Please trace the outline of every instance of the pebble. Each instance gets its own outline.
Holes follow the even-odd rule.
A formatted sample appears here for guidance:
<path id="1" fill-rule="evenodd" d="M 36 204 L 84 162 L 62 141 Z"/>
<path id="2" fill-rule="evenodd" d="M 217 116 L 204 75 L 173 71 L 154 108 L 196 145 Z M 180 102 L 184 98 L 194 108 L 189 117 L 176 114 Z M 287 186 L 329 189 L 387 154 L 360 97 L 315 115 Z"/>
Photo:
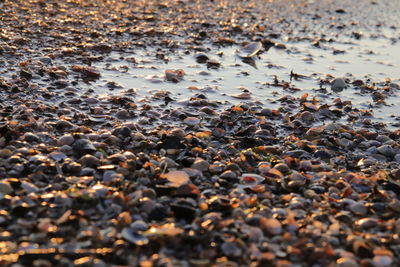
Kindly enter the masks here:
<path id="1" fill-rule="evenodd" d="M 0 193 L 7 194 L 9 194 L 13 192 L 14 190 L 10 184 L 9 183 L 9 182 L 2 180 L 4 181 L 0 181 Z"/>
<path id="2" fill-rule="evenodd" d="M 237 179 L 237 175 L 234 171 L 230 170 L 228 170 L 224 171 L 221 175 L 220 173 L 220 178 L 229 180 L 232 179 Z"/>
<path id="3" fill-rule="evenodd" d="M 338 91 L 342 91 L 345 87 L 346 89 L 346 83 L 344 79 L 342 78 L 335 78 L 331 83 L 331 89 L 336 92 Z"/>
<path id="4" fill-rule="evenodd" d="M 195 126 L 199 124 L 200 123 L 200 119 L 199 119 L 195 117 L 188 117 L 184 119 L 183 122 L 188 125 L 191 126 Z"/>
<path id="5" fill-rule="evenodd" d="M 368 213 L 368 209 L 367 208 L 363 203 L 357 202 L 355 203 L 350 205 L 350 210 L 357 215 L 364 216 Z"/>
<path id="6" fill-rule="evenodd" d="M 261 218 L 260 220 L 260 224 L 261 228 L 269 234 L 272 235 L 279 235 L 282 231 L 282 226 L 279 220 L 272 218 Z"/>
<path id="7" fill-rule="evenodd" d="M 210 166 L 209 162 L 201 158 L 197 158 L 192 165 L 191 168 L 196 169 L 203 172 L 208 170 Z"/>
<path id="8" fill-rule="evenodd" d="M 396 155 L 396 154 L 392 147 L 388 145 L 383 145 L 378 147 L 377 146 L 377 151 L 383 155 L 387 156 L 388 157 L 392 157 Z"/>
<path id="9" fill-rule="evenodd" d="M 359 267 L 360 265 L 354 260 L 350 258 L 340 258 L 336 260 L 336 266 L 339 267 Z"/>
<path id="10" fill-rule="evenodd" d="M 58 145 L 61 146 L 68 145 L 68 146 L 72 145 L 75 140 L 73 136 L 71 135 L 64 135 L 60 137 L 58 141 Z"/>

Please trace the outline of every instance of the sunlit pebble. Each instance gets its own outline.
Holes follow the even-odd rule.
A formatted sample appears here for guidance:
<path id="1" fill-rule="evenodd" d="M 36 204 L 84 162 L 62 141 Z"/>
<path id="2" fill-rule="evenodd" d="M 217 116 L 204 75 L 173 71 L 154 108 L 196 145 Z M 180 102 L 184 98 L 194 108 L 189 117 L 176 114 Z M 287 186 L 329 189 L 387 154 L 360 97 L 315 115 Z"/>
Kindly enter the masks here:
<path id="1" fill-rule="evenodd" d="M 336 266 L 339 267 L 359 267 L 359 264 L 354 260 L 350 258 L 340 258 L 336 260 Z"/>
<path id="2" fill-rule="evenodd" d="M 290 170 L 290 168 L 286 165 L 288 164 L 283 163 L 279 163 L 275 165 L 274 168 L 278 170 L 282 173 L 285 174 L 289 172 Z"/>
<path id="3" fill-rule="evenodd" d="M 282 226 L 279 220 L 272 218 L 261 218 L 260 221 L 260 225 L 263 230 L 272 235 L 277 235 L 281 233 L 282 231 Z"/>
<path id="4" fill-rule="evenodd" d="M 360 227 L 365 229 L 374 227 L 378 225 L 378 220 L 374 218 L 364 218 L 357 221 L 356 220 L 356 225 L 360 226 Z"/>
<path id="5" fill-rule="evenodd" d="M 183 184 L 189 183 L 190 181 L 189 176 L 186 172 L 182 171 L 170 171 L 170 172 L 163 174 L 162 177 L 167 179 L 170 182 L 171 186 L 175 186 L 178 187 Z"/>
<path id="6" fill-rule="evenodd" d="M 228 170 L 226 171 L 221 174 L 220 173 L 220 178 L 225 179 L 235 179 L 237 178 L 237 174 L 231 170 Z"/>
<path id="7" fill-rule="evenodd" d="M 96 157 L 92 155 L 88 154 L 87 154 L 83 156 L 79 159 L 79 161 L 83 166 L 93 167 L 96 167 L 100 165 L 100 160 Z"/>
<path id="8" fill-rule="evenodd" d="M 172 134 L 177 136 L 184 137 L 186 136 L 186 132 L 181 128 L 174 128 L 169 132 Z"/>
<path id="9" fill-rule="evenodd" d="M 59 138 L 58 143 L 59 146 L 70 145 L 74 142 L 74 140 L 73 136 L 69 135 L 64 135 Z"/>
<path id="10" fill-rule="evenodd" d="M 199 158 L 198 157 L 192 165 L 191 168 L 196 169 L 203 172 L 208 170 L 210 166 L 209 162 L 203 159 Z"/>

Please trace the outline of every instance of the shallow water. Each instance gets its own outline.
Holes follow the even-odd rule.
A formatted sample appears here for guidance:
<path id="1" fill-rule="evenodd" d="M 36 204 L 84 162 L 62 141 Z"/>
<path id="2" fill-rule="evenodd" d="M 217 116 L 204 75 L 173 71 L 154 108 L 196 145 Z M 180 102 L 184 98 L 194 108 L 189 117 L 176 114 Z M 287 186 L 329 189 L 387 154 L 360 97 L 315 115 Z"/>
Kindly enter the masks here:
<path id="1" fill-rule="evenodd" d="M 139 49 L 132 50 L 132 53 L 112 53 L 106 61 L 94 66 L 101 69 L 102 77 L 96 85 L 98 96 L 111 94 L 105 83 L 111 81 L 122 85 L 124 89 L 115 89 L 114 93 L 118 93 L 129 88 L 134 88 L 139 99 L 161 90 L 171 92 L 170 97 L 179 102 L 200 93 L 212 100 L 217 100 L 229 105 L 247 101 L 258 102 L 269 107 L 279 107 L 275 100 L 286 95 L 292 95 L 298 97 L 305 93 L 309 93 L 309 98 L 316 96 L 321 103 L 331 104 L 334 99 L 339 97 L 343 100 L 351 100 L 354 107 L 372 111 L 374 116 L 371 120 L 393 124 L 394 120 L 399 118 L 398 112 L 400 103 L 398 90 L 385 99 L 386 104 L 380 104 L 374 103 L 371 92 L 363 92 L 351 84 L 341 92 L 333 92 L 328 83 L 321 86 L 327 90 L 320 90 L 320 80 L 329 77 L 344 77 L 352 81 L 359 79 L 378 88 L 384 87 L 385 79 L 389 79 L 394 83 L 398 83 L 400 79 L 399 69 L 400 61 L 400 56 L 397 52 L 399 45 L 390 40 L 382 38 L 370 39 L 365 37 L 360 40 L 350 39 L 344 42 L 321 43 L 320 48 L 316 48 L 309 43 L 285 43 L 287 49 L 272 48 L 258 55 L 255 59 L 253 66 L 245 63 L 236 54 L 238 47 L 220 47 L 210 46 L 206 54 L 211 58 L 221 63 L 221 67 L 217 69 L 208 69 L 206 64 L 200 64 L 196 62 L 192 51 L 187 52 L 178 50 L 172 53 L 165 54 L 168 60 L 156 59 L 156 53 L 162 54 L 162 51 Z M 168 69 L 183 69 L 185 73 L 184 79 L 177 83 L 166 81 L 163 72 Z M 275 80 L 282 82 L 290 82 L 290 88 L 296 88 L 294 90 L 271 86 Z M 232 96 L 248 91 L 252 95 L 249 100 L 237 99 Z M 302 79 L 290 81 L 290 71 L 306 76 Z M 137 62 L 132 64 L 132 57 Z"/>

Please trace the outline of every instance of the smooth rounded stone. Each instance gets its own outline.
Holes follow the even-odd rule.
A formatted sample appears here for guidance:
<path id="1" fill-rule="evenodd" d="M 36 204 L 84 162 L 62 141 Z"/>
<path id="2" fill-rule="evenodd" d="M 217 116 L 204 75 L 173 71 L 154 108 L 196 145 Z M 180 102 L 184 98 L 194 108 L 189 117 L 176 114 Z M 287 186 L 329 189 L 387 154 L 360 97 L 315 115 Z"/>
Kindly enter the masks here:
<path id="1" fill-rule="evenodd" d="M 95 147 L 91 141 L 87 139 L 77 139 L 72 146 L 73 150 L 81 154 L 92 154 L 96 152 L 97 151 Z"/>
<path id="2" fill-rule="evenodd" d="M 340 92 L 341 91 L 345 88 L 346 88 L 346 83 L 344 79 L 342 78 L 335 78 L 331 83 L 331 89 L 336 92 Z"/>
<path id="3" fill-rule="evenodd" d="M 39 57 L 38 60 L 43 63 L 43 64 L 48 65 L 52 63 L 52 59 L 49 57 Z"/>
<path id="4" fill-rule="evenodd" d="M 352 204 L 351 204 L 349 208 L 354 214 L 364 216 L 368 213 L 368 210 L 364 203 L 356 202 Z"/>
<path id="5" fill-rule="evenodd" d="M 224 169 L 224 165 L 222 163 L 218 162 L 214 162 L 214 163 L 210 165 L 209 170 L 212 174 L 214 174 L 221 173 Z"/>
<path id="6" fill-rule="evenodd" d="M 229 257 L 238 257 L 242 255 L 242 251 L 236 242 L 226 242 L 222 244 L 221 249 L 224 254 L 225 255 Z"/>
<path id="7" fill-rule="evenodd" d="M 305 111 L 300 114 L 300 119 L 305 122 L 310 122 L 314 121 L 315 117 L 314 116 L 311 112 L 307 111 Z"/>
<path id="8" fill-rule="evenodd" d="M 373 147 L 370 147 L 364 151 L 370 154 L 377 154 L 378 152 L 377 148 L 375 146 L 371 146 Z"/>
<path id="9" fill-rule="evenodd" d="M 40 142 L 40 138 L 35 134 L 30 132 L 28 132 L 24 134 L 23 139 L 24 140 L 29 143 L 34 142 Z"/>
<path id="10" fill-rule="evenodd" d="M 279 220 L 272 218 L 261 218 L 260 221 L 260 225 L 262 229 L 266 232 L 271 235 L 279 235 L 282 231 L 282 226 Z"/>
<path id="11" fill-rule="evenodd" d="M 378 225 L 378 220 L 374 218 L 363 218 L 357 221 L 356 220 L 356 225 L 357 225 L 364 229 L 372 228 Z"/>
<path id="12" fill-rule="evenodd" d="M 342 257 L 342 258 L 337 259 L 336 262 L 336 267 L 359 267 L 359 265 L 354 259 Z"/>
<path id="13" fill-rule="evenodd" d="M 65 159 L 66 157 L 67 159 L 67 155 L 65 153 L 57 151 L 54 151 L 50 153 L 49 156 L 51 158 L 57 161 L 61 161 Z"/>
<path id="14" fill-rule="evenodd" d="M 394 156 L 394 160 L 398 163 L 400 163 L 400 153 L 398 153 Z"/>
<path id="15" fill-rule="evenodd" d="M 91 97 L 89 97 L 85 99 L 84 100 L 85 103 L 91 105 L 96 104 L 100 101 L 98 99 Z"/>
<path id="16" fill-rule="evenodd" d="M 106 182 L 111 181 L 113 176 L 117 174 L 115 171 L 108 170 L 104 172 L 103 177 L 103 182 Z"/>
<path id="17" fill-rule="evenodd" d="M 64 120 L 61 120 L 57 121 L 55 125 L 55 129 L 62 131 L 69 130 L 73 130 L 77 128 L 78 127 L 74 124 L 68 121 Z"/>
<path id="18" fill-rule="evenodd" d="M 169 132 L 173 135 L 178 136 L 182 138 L 184 138 L 186 136 L 186 132 L 181 128 L 175 128 L 173 129 Z"/>
<path id="19" fill-rule="evenodd" d="M 190 178 L 202 178 L 203 176 L 202 172 L 196 169 L 190 168 L 185 168 L 181 170 L 185 172 L 189 175 Z"/>
<path id="20" fill-rule="evenodd" d="M 73 136 L 71 135 L 64 135 L 60 137 L 58 141 L 58 145 L 61 146 L 67 145 L 70 146 L 75 140 Z"/>
<path id="21" fill-rule="evenodd" d="M 269 117 L 272 116 L 272 110 L 267 108 L 262 109 L 259 113 L 262 117 L 263 116 Z"/>
<path id="22" fill-rule="evenodd" d="M 387 145 L 383 145 L 378 147 L 377 146 L 377 151 L 381 154 L 387 157 L 392 157 L 396 155 L 395 151 L 394 150 L 391 146 Z"/>
<path id="23" fill-rule="evenodd" d="M 391 266 L 391 265 L 393 262 L 393 257 L 392 257 L 388 255 L 377 255 L 373 257 L 373 260 L 372 260 L 376 267 L 377 266 L 381 267 L 386 266 Z"/>
<path id="24" fill-rule="evenodd" d="M 22 188 L 27 191 L 28 195 L 30 193 L 34 193 L 38 191 L 40 189 L 37 186 L 31 183 L 24 181 L 22 181 L 21 184 L 21 188 Z"/>
<path id="25" fill-rule="evenodd" d="M 393 141 L 389 136 L 385 135 L 378 135 L 375 139 L 380 142 L 383 143 L 390 141 Z"/>
<path id="26" fill-rule="evenodd" d="M 13 192 L 15 190 L 12 187 L 9 182 L 2 180 L 4 181 L 0 181 L 0 193 L 7 194 L 9 194 Z"/>
<path id="27" fill-rule="evenodd" d="M 366 146 L 369 147 L 377 147 L 381 145 L 381 142 L 380 142 L 376 140 L 370 140 L 366 142 Z"/>
<path id="28" fill-rule="evenodd" d="M 313 156 L 315 157 L 323 160 L 330 159 L 332 158 L 332 154 L 325 150 L 316 150 L 318 151 L 314 152 Z"/>
<path id="29" fill-rule="evenodd" d="M 130 115 L 128 111 L 124 110 L 122 110 L 118 111 L 115 115 L 119 120 L 125 120 L 130 118 Z"/>
<path id="30" fill-rule="evenodd" d="M 371 154 L 371 158 L 372 157 L 377 160 L 382 162 L 386 162 L 387 161 L 387 157 L 385 155 L 379 154 Z"/>
<path id="31" fill-rule="evenodd" d="M 92 155 L 88 154 L 87 154 L 83 156 L 79 159 L 80 164 L 87 167 L 96 167 L 100 165 L 100 160 L 96 157 Z"/>
<path id="32" fill-rule="evenodd" d="M 220 173 L 220 178 L 229 180 L 232 179 L 237 179 L 237 174 L 235 172 L 231 170 L 226 170 L 228 171 L 224 171 L 221 175 Z"/>
<path id="33" fill-rule="evenodd" d="M 183 122 L 188 125 L 191 126 L 195 126 L 199 124 L 200 123 L 200 119 L 196 117 L 188 117 L 184 119 Z"/>
<path id="34" fill-rule="evenodd" d="M 64 153 L 68 155 L 72 153 L 73 150 L 71 146 L 67 145 L 64 145 L 60 147 L 59 150 Z"/>
<path id="35" fill-rule="evenodd" d="M 210 166 L 210 163 L 207 161 L 201 158 L 197 158 L 192 165 L 191 168 L 196 169 L 203 172 L 208 170 Z"/>
<path id="36" fill-rule="evenodd" d="M 148 224 L 146 223 L 142 220 L 137 220 L 135 221 L 130 224 L 130 229 L 131 227 L 132 231 L 136 232 L 145 231 L 149 228 Z"/>
<path id="37" fill-rule="evenodd" d="M 132 132 L 131 129 L 126 126 L 120 126 L 122 127 L 118 127 L 114 129 L 113 128 L 112 135 L 125 138 L 128 137 L 130 137 Z"/>

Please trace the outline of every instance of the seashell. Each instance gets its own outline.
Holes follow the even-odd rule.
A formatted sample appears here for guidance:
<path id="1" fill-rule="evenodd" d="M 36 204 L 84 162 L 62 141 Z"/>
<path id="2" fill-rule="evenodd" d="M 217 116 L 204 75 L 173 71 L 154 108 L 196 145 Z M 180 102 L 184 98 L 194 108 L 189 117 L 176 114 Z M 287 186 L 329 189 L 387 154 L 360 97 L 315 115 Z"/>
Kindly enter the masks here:
<path id="1" fill-rule="evenodd" d="M 178 187 L 184 184 L 190 183 L 190 179 L 188 174 L 186 172 L 182 171 L 171 171 L 167 173 L 160 176 L 166 179 L 169 181 L 169 185 L 173 187 Z"/>
<path id="2" fill-rule="evenodd" d="M 238 56 L 242 58 L 250 58 L 256 55 L 261 49 L 263 47 L 261 42 L 252 42 L 242 47 L 238 50 L 237 51 Z"/>

